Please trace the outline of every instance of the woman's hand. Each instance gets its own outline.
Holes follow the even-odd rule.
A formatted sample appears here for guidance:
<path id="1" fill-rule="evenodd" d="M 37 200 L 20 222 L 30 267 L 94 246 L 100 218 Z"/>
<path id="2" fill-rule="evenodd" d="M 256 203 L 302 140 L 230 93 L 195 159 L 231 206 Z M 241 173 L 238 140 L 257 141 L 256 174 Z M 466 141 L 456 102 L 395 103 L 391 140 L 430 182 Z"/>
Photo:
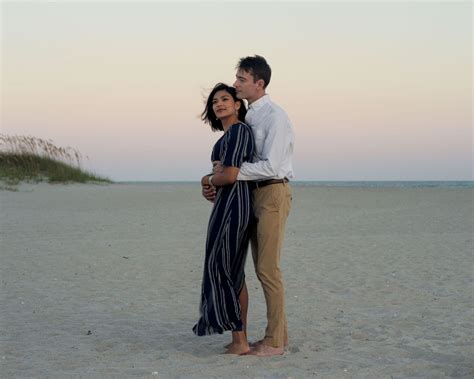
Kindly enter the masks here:
<path id="1" fill-rule="evenodd" d="M 215 201 L 216 194 L 216 190 L 214 186 L 209 183 L 209 175 L 204 175 L 201 180 L 202 192 L 203 197 L 207 200 L 211 202 Z"/>
<path id="2" fill-rule="evenodd" d="M 203 185 L 202 188 L 202 194 L 205 199 L 213 203 L 214 203 L 216 195 L 216 191 L 215 187 L 212 187 L 208 185 Z"/>

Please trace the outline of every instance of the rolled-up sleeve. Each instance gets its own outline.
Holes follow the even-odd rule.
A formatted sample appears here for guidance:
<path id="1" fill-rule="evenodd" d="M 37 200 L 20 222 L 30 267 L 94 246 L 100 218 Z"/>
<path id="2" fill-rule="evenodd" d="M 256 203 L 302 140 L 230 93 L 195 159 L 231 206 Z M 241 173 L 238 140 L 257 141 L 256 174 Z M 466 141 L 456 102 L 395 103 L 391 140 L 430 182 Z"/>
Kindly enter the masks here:
<path id="1" fill-rule="evenodd" d="M 264 159 L 252 163 L 244 162 L 240 168 L 239 174 L 237 180 L 259 180 L 277 177 L 288 147 L 292 144 L 291 137 L 292 139 L 291 129 L 289 126 L 289 122 L 285 116 L 273 112 L 268 119 L 268 125 L 262 151 L 258 154 Z"/>

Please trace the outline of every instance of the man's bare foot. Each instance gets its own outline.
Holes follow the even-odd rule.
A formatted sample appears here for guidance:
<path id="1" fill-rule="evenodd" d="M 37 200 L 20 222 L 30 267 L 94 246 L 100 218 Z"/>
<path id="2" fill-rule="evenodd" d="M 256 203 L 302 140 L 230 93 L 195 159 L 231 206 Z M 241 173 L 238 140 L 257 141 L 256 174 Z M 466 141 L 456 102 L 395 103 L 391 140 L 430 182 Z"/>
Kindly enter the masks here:
<path id="1" fill-rule="evenodd" d="M 226 353 L 224 354 L 229 354 L 244 355 L 248 353 L 249 353 L 250 349 L 249 350 L 249 345 L 246 343 L 239 344 L 235 343 L 231 343 L 227 349 Z"/>
<path id="2" fill-rule="evenodd" d="M 263 344 L 263 340 L 259 340 L 254 342 L 249 343 L 249 345 L 251 348 L 255 348 L 260 345 Z M 288 342 L 287 341 L 284 345 L 284 349 L 287 350 L 289 346 Z"/>
<path id="3" fill-rule="evenodd" d="M 268 356 L 283 355 L 284 351 L 284 347 L 277 347 L 277 348 L 260 343 L 258 346 L 251 348 L 250 352 L 248 353 L 251 355 L 262 356 L 260 357 Z"/>

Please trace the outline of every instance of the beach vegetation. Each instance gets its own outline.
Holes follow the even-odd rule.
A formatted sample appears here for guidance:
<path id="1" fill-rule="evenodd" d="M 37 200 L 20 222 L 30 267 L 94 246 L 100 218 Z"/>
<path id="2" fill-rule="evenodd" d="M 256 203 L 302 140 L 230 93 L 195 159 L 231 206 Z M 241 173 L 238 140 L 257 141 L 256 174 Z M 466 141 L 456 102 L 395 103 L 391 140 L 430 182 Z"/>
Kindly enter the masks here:
<path id="1" fill-rule="evenodd" d="M 82 156 L 79 151 L 70 147 L 60 147 L 55 145 L 53 141 L 30 136 L 0 134 L 0 178 L 7 186 L 11 186 L 23 181 L 32 182 L 67 183 L 84 183 L 88 182 L 111 183 L 111 180 L 97 175 L 86 170 L 82 166 Z"/>

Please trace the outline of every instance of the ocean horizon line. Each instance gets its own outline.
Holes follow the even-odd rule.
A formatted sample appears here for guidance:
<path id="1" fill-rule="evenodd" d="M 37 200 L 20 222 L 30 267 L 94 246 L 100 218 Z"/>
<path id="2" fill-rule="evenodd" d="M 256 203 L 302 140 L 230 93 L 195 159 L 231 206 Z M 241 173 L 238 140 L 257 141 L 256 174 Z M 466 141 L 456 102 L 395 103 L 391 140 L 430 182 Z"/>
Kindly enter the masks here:
<path id="1" fill-rule="evenodd" d="M 333 187 L 432 187 L 465 188 L 474 188 L 474 180 L 400 180 L 296 180 L 291 182 L 291 184 L 297 186 L 310 186 Z M 190 184 L 198 184 L 200 181 L 182 180 L 167 180 L 145 181 L 115 181 L 116 184 Z"/>

